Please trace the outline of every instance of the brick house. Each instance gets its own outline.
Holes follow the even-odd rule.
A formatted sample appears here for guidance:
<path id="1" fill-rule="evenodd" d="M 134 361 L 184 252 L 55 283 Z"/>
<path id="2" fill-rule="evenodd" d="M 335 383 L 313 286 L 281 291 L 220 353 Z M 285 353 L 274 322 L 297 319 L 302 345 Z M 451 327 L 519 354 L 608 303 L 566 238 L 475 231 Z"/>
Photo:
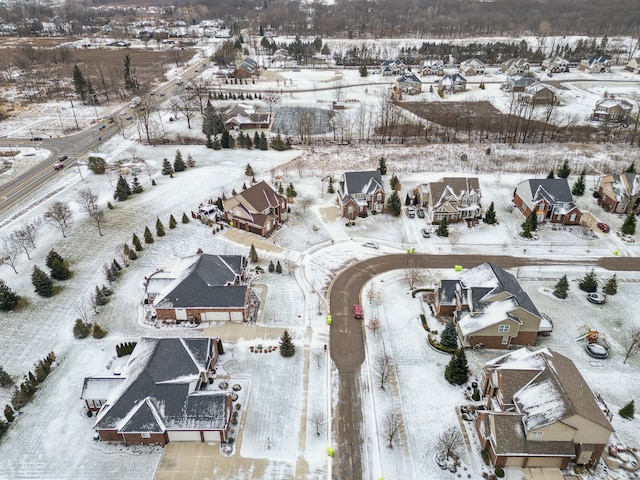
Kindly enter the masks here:
<path id="1" fill-rule="evenodd" d="M 421 63 L 420 67 L 420 71 L 422 76 L 430 75 L 434 75 L 443 76 L 444 74 L 444 67 L 445 69 L 444 63 L 440 60 L 436 60 L 432 59 L 430 60 L 425 60 Z"/>
<path id="2" fill-rule="evenodd" d="M 610 57 L 603 55 L 595 55 L 581 60 L 579 65 L 579 69 L 588 73 L 605 73 L 610 71 L 612 63 Z"/>
<path id="3" fill-rule="evenodd" d="M 438 89 L 450 93 L 455 93 L 465 91 L 467 86 L 467 80 L 463 76 L 458 73 L 448 74 L 439 79 L 438 84 Z"/>
<path id="4" fill-rule="evenodd" d="M 484 377 L 481 390 L 486 410 L 477 410 L 476 428 L 482 448 L 488 452 L 492 464 L 497 467 L 566 468 L 571 460 L 580 465 L 595 466 L 599 461 L 614 429 L 595 396 L 573 362 L 568 358 L 547 348 L 533 352 L 522 348 L 487 362 L 483 369 Z"/>
<path id="5" fill-rule="evenodd" d="M 395 86 L 397 90 L 403 94 L 412 95 L 416 95 L 422 92 L 422 81 L 414 74 L 407 74 L 401 76 L 397 78 Z"/>
<path id="6" fill-rule="evenodd" d="M 226 221 L 233 227 L 265 237 L 268 236 L 281 226 L 287 220 L 287 201 L 285 196 L 281 195 L 265 182 L 262 181 L 224 201 L 223 206 Z"/>
<path id="7" fill-rule="evenodd" d="M 256 61 L 248 57 L 238 63 L 233 71 L 231 75 L 234 78 L 241 79 L 245 79 L 252 78 L 253 75 L 257 75 L 259 71 L 258 65 Z"/>
<path id="8" fill-rule="evenodd" d="M 482 215 L 480 182 L 477 177 L 447 177 L 438 181 L 420 185 L 416 190 L 420 205 L 428 210 L 432 224 L 439 224 L 445 217 L 449 224 L 464 221 L 471 225 L 477 224 Z"/>
<path id="9" fill-rule="evenodd" d="M 558 179 L 534 179 L 526 180 L 518 184 L 514 193 L 514 204 L 525 217 L 529 216 L 532 211 L 536 211 L 538 223 L 543 223 L 547 222 L 566 225 L 579 225 L 582 215 L 574 202 L 570 187 L 566 179 L 560 178 Z"/>
<path id="10" fill-rule="evenodd" d="M 406 68 L 405 64 L 401 60 L 396 58 L 397 59 L 391 59 L 383 61 L 380 68 L 381 74 L 385 76 L 404 75 Z"/>
<path id="11" fill-rule="evenodd" d="M 551 323 L 542 316 L 529 296 L 523 290 L 514 276 L 494 264 L 488 262 L 465 271 L 458 280 L 442 280 L 434 293 L 436 314 L 440 316 L 453 316 L 458 336 L 463 347 L 470 348 L 479 345 L 487 348 L 508 349 L 512 345 L 535 345 L 538 334 L 549 334 L 552 329 Z"/>
<path id="12" fill-rule="evenodd" d="M 640 175 L 633 173 L 624 173 L 620 174 L 609 174 L 602 177 L 599 182 L 598 189 L 599 196 L 598 203 L 605 211 L 621 214 L 640 213 Z"/>
<path id="13" fill-rule="evenodd" d="M 342 216 L 351 219 L 358 217 L 365 217 L 371 212 L 382 213 L 385 209 L 385 193 L 380 172 L 378 169 L 373 171 L 351 172 L 345 172 L 342 176 L 338 184 L 337 195 L 338 204 Z"/>
<path id="14" fill-rule="evenodd" d="M 122 372 L 112 377 L 86 377 L 81 397 L 90 411 L 95 411 L 95 404 L 88 405 L 87 399 L 98 400 L 100 406 L 94 427 L 100 441 L 121 442 L 127 445 L 165 445 L 171 441 L 222 442 L 227 440 L 232 412 L 232 392 L 207 389 L 209 379 L 212 378 L 218 355 L 219 340 L 212 338 L 151 338 L 143 337 L 138 342 Z"/>
<path id="15" fill-rule="evenodd" d="M 609 96 L 597 101 L 593 112 L 592 119 L 599 122 L 622 123 L 628 122 L 632 112 L 633 106 L 629 101 Z"/>
<path id="16" fill-rule="evenodd" d="M 553 73 L 557 73 L 568 72 L 569 68 L 570 62 L 563 57 L 557 55 L 543 60 L 541 64 L 541 70 Z"/>
<path id="17" fill-rule="evenodd" d="M 232 130 L 241 131 L 248 130 L 269 129 L 271 125 L 271 115 L 268 113 L 260 113 L 256 112 L 255 106 L 244 103 L 240 103 L 228 109 L 224 112 L 226 119 L 223 124 L 227 130 Z"/>
<path id="18" fill-rule="evenodd" d="M 483 75 L 485 71 L 485 67 L 484 63 L 480 60 L 476 58 L 472 58 L 464 61 L 460 63 L 459 73 L 464 76 L 468 76 Z"/>
<path id="19" fill-rule="evenodd" d="M 246 279 L 247 259 L 239 255 L 221 255 L 198 254 L 181 259 L 170 271 L 159 270 L 145 278 L 146 301 L 153 305 L 157 318 L 169 322 L 196 319 L 202 322 L 230 322 L 241 323 L 249 317 L 250 291 L 248 286 L 243 284 Z"/>
<path id="20" fill-rule="evenodd" d="M 529 73 L 530 69 L 530 64 L 526 58 L 512 58 L 505 61 L 501 64 L 501 72 L 510 75 L 522 74 L 521 75 Z"/>

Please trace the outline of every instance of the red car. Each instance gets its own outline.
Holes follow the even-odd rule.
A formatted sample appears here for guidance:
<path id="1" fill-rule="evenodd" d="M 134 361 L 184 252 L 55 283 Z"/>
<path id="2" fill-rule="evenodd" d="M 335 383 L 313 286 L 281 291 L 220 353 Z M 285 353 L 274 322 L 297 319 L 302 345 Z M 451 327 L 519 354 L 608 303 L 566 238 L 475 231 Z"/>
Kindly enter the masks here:
<path id="1" fill-rule="evenodd" d="M 55 169 L 53 170 L 60 170 L 64 167 L 64 163 L 59 162 L 59 163 L 54 164 L 53 168 Z"/>
<path id="2" fill-rule="evenodd" d="M 610 232 L 610 228 L 607 224 L 602 222 L 599 222 L 598 221 L 597 226 L 601 231 L 605 233 L 609 233 Z"/>
<path id="3" fill-rule="evenodd" d="M 353 307 L 353 316 L 357 319 L 362 319 L 363 317 L 363 312 L 362 308 L 360 304 L 354 304 Z"/>

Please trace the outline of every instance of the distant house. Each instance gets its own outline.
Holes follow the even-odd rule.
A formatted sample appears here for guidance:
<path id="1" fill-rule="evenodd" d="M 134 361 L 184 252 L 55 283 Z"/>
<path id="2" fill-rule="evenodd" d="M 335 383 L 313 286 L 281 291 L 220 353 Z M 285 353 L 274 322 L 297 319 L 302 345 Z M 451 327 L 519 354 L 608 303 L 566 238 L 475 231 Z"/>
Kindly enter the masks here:
<path id="1" fill-rule="evenodd" d="M 397 90 L 407 95 L 416 95 L 422 92 L 422 81 L 414 74 L 408 74 L 400 76 L 396 80 L 396 86 Z"/>
<path id="2" fill-rule="evenodd" d="M 233 71 L 231 75 L 233 78 L 244 79 L 250 78 L 254 75 L 258 75 L 259 68 L 257 62 L 251 58 L 247 57 L 238 63 Z"/>
<path id="3" fill-rule="evenodd" d="M 223 122 L 228 131 L 229 130 L 243 131 L 248 130 L 269 129 L 271 125 L 271 115 L 268 113 L 257 113 L 255 107 L 255 106 L 243 103 L 240 103 L 228 109 L 224 112 L 227 119 Z"/>
<path id="4" fill-rule="evenodd" d="M 554 105 L 558 103 L 558 98 L 556 90 L 553 86 L 537 82 L 525 87 L 522 99 L 527 103 L 534 105 Z"/>
<path id="5" fill-rule="evenodd" d="M 427 209 L 431 218 L 431 222 L 436 224 L 445 219 L 450 223 L 465 221 L 469 224 L 477 224 L 482 215 L 481 202 L 481 193 L 478 177 L 448 177 L 438 181 L 421 185 L 417 190 L 418 199 L 420 204 Z"/>
<path id="6" fill-rule="evenodd" d="M 512 58 L 505 61 L 501 64 L 501 72 L 508 75 L 525 74 L 530 71 L 530 64 L 526 58 Z"/>
<path id="7" fill-rule="evenodd" d="M 420 66 L 421 75 L 423 76 L 432 75 L 436 75 L 440 76 L 444 75 L 444 67 L 445 69 L 444 63 L 440 60 L 424 60 Z"/>
<path id="8" fill-rule="evenodd" d="M 483 75 L 485 71 L 485 67 L 484 63 L 480 60 L 476 58 L 472 58 L 461 62 L 459 69 L 459 73 L 464 76 Z"/>
<path id="9" fill-rule="evenodd" d="M 629 71 L 633 73 L 640 73 L 640 57 L 634 57 L 629 60 L 629 61 L 627 65 L 625 66 L 625 70 Z"/>
<path id="10" fill-rule="evenodd" d="M 616 123 L 624 123 L 628 122 L 634 106 L 629 101 L 609 96 L 597 101 L 592 117 L 593 121 Z"/>
<path id="11" fill-rule="evenodd" d="M 492 263 L 485 263 L 463 272 L 459 280 L 442 280 L 435 293 L 435 304 L 437 316 L 453 315 L 461 345 L 465 348 L 480 346 L 499 349 L 508 349 L 512 345 L 535 345 L 538 334 L 548 334 L 552 329 L 551 323 L 542 316 L 529 296 L 523 290 L 514 276 Z"/>
<path id="12" fill-rule="evenodd" d="M 458 73 L 448 74 L 439 79 L 438 84 L 439 90 L 450 93 L 455 93 L 465 91 L 467 84 L 467 80 L 463 76 Z"/>
<path id="13" fill-rule="evenodd" d="M 397 59 L 392 59 L 383 61 L 381 65 L 380 71 L 383 76 L 387 76 L 404 75 L 406 68 L 404 63 L 400 60 L 396 58 Z"/>
<path id="14" fill-rule="evenodd" d="M 605 211 L 621 214 L 627 214 L 631 213 L 640 214 L 640 175 L 635 173 L 624 173 L 620 174 L 609 174 L 602 177 L 599 182 L 598 189 L 599 196 L 598 203 Z"/>
<path id="15" fill-rule="evenodd" d="M 109 377 L 85 377 L 81 398 L 90 411 L 99 409 L 94 427 L 101 441 L 121 442 L 127 445 L 165 445 L 171 441 L 185 441 L 214 443 L 227 441 L 232 411 L 232 392 L 207 389 L 218 358 L 218 339 L 201 338 L 140 338 L 122 373 Z"/>
<path id="16" fill-rule="evenodd" d="M 553 73 L 557 73 L 568 72 L 570 63 L 563 57 L 557 55 L 543 60 L 541 66 L 541 70 Z"/>
<path id="17" fill-rule="evenodd" d="M 603 55 L 595 55 L 581 60 L 579 65 L 579 69 L 588 73 L 602 73 L 609 72 L 611 68 L 612 63 L 610 57 Z"/>
<path id="18" fill-rule="evenodd" d="M 379 169 L 374 171 L 346 172 L 342 175 L 338 185 L 337 194 L 338 205 L 340 209 L 342 216 L 351 219 L 358 217 L 365 217 L 371 212 L 379 213 L 384 212 L 385 198 L 385 192 Z"/>
<path id="19" fill-rule="evenodd" d="M 501 90 L 508 92 L 524 92 L 527 87 L 537 82 L 537 79 L 531 76 L 527 75 L 516 74 L 512 74 L 507 76 L 505 80 L 501 85 Z"/>
<path id="20" fill-rule="evenodd" d="M 263 236 L 268 236 L 281 226 L 287 220 L 287 200 L 264 181 L 262 181 L 224 201 L 224 213 L 226 221 L 233 227 Z"/>
<path id="21" fill-rule="evenodd" d="M 479 435 L 481 448 L 488 452 L 492 464 L 497 467 L 550 467 L 565 469 L 571 461 L 579 465 L 597 466 L 614 430 L 608 417 L 602 412 L 606 405 L 601 406 L 584 378 L 569 358 L 547 348 L 532 352 L 522 348 L 487 362 L 483 368 L 482 399 L 485 404 L 485 410 L 477 410 L 476 428 Z"/>
<path id="22" fill-rule="evenodd" d="M 575 203 L 567 180 L 563 178 L 556 179 L 534 179 L 526 180 L 518 184 L 514 193 L 514 204 L 525 217 L 529 216 L 531 212 L 536 212 L 538 223 L 543 223 L 547 222 L 566 225 L 579 225 L 582 215 Z"/>
<path id="23" fill-rule="evenodd" d="M 145 278 L 147 301 L 153 305 L 158 318 L 167 321 L 184 321 L 194 319 L 204 322 L 233 322 L 240 323 L 248 319 L 249 313 L 249 288 L 245 285 L 247 261 L 245 257 L 238 255 L 221 255 L 197 254 L 182 258 L 170 271 L 158 270 Z"/>

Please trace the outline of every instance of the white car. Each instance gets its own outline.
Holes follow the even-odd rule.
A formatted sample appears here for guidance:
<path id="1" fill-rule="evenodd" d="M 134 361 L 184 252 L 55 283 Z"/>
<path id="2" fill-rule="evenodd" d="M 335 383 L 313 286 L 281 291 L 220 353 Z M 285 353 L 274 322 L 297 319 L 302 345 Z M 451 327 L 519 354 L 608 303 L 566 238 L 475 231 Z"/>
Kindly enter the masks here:
<path id="1" fill-rule="evenodd" d="M 371 241 L 367 241 L 362 244 L 363 246 L 376 249 L 379 249 L 379 245 L 376 243 Z"/>
<path id="2" fill-rule="evenodd" d="M 127 112 L 126 109 L 124 109 L 120 111 L 120 115 L 122 116 L 126 115 Z"/>

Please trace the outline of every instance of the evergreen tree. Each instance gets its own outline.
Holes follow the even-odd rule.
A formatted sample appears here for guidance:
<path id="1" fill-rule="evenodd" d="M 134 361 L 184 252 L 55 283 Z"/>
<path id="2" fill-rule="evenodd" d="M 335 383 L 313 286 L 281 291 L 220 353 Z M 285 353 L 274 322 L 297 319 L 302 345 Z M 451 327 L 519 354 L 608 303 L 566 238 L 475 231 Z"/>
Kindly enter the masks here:
<path id="1" fill-rule="evenodd" d="M 331 176 L 330 175 L 329 179 L 327 192 L 330 194 L 334 194 L 335 192 L 333 177 Z"/>
<path id="2" fill-rule="evenodd" d="M 73 336 L 79 339 L 86 338 L 90 333 L 90 328 L 88 324 L 84 323 L 81 319 L 77 319 L 74 325 L 73 330 Z"/>
<path id="3" fill-rule="evenodd" d="M 6 405 L 5 409 L 4 410 L 4 415 L 7 421 L 7 422 L 12 423 L 14 419 L 14 412 L 13 408 L 9 405 Z"/>
<path id="4" fill-rule="evenodd" d="M 177 223 L 173 215 L 170 215 L 169 224 L 169 228 L 171 229 L 175 229 L 177 225 Z"/>
<path id="5" fill-rule="evenodd" d="M 221 147 L 227 149 L 225 148 L 230 148 L 230 139 L 231 137 L 228 130 L 225 129 L 222 133 L 220 143 Z"/>
<path id="6" fill-rule="evenodd" d="M 485 215 L 483 219 L 484 223 L 488 224 L 493 225 L 497 224 L 497 220 L 496 215 L 494 204 L 492 201 L 488 209 L 485 213 Z"/>
<path id="7" fill-rule="evenodd" d="M 581 196 L 584 194 L 586 187 L 586 181 L 585 177 L 587 173 L 583 170 L 576 181 L 573 185 L 572 190 L 572 194 L 576 196 Z"/>
<path id="8" fill-rule="evenodd" d="M 399 191 L 400 189 L 400 182 L 398 178 L 398 177 L 394 174 L 393 173 L 390 179 L 390 183 L 391 189 L 395 191 Z"/>
<path id="9" fill-rule="evenodd" d="M 67 266 L 66 266 L 64 261 L 58 258 L 52 259 L 50 269 L 51 273 L 51 277 L 56 280 L 65 280 L 71 277 L 71 272 Z"/>
<path id="10" fill-rule="evenodd" d="M 46 263 L 45 263 L 47 267 L 52 268 L 55 262 L 58 261 L 64 263 L 64 260 L 58 252 L 53 249 L 51 249 L 46 258 Z"/>
<path id="11" fill-rule="evenodd" d="M 440 222 L 437 229 L 436 230 L 436 235 L 440 237 L 448 237 L 449 235 L 448 226 L 448 222 L 445 216 Z"/>
<path id="12" fill-rule="evenodd" d="M 253 141 L 253 145 L 257 148 L 261 147 L 260 146 L 260 136 L 257 131 L 254 134 Z"/>
<path id="13" fill-rule="evenodd" d="M 257 252 L 256 251 L 254 244 L 251 244 L 251 246 L 249 254 L 249 258 L 252 263 L 256 263 L 259 261 Z"/>
<path id="14" fill-rule="evenodd" d="M 387 172 L 386 158 L 382 157 L 379 159 L 379 163 L 378 170 L 379 170 L 381 175 L 385 175 Z"/>
<path id="15" fill-rule="evenodd" d="M 570 168 L 567 160 L 565 160 L 560 168 L 558 169 L 557 174 L 558 178 L 568 178 L 571 173 L 571 169 Z"/>
<path id="16" fill-rule="evenodd" d="M 172 166 L 170 162 L 167 158 L 164 158 L 162 164 L 162 169 L 161 171 L 162 175 L 172 175 L 173 171 L 174 171 Z"/>
<path id="17" fill-rule="evenodd" d="M 468 366 L 464 349 L 460 349 L 451 359 L 445 370 L 445 377 L 448 382 L 454 385 L 462 385 L 468 381 Z"/>
<path id="18" fill-rule="evenodd" d="M 76 95 L 80 98 L 83 103 L 87 103 L 87 82 L 83 74 L 77 65 L 74 65 L 72 76 L 72 80 L 74 88 Z"/>
<path id="19" fill-rule="evenodd" d="M 268 150 L 268 141 L 266 137 L 264 132 L 261 132 L 259 141 L 257 145 L 260 150 Z"/>
<path id="20" fill-rule="evenodd" d="M 615 295 L 617 292 L 617 277 L 615 273 L 614 272 L 613 276 L 608 279 L 607 280 L 603 288 L 603 292 L 607 294 L 608 295 Z"/>
<path id="21" fill-rule="evenodd" d="M 102 329 L 97 322 L 94 322 L 92 333 L 92 335 L 95 339 L 99 339 L 103 338 L 107 334 L 106 330 Z"/>
<path id="22" fill-rule="evenodd" d="M 297 196 L 297 192 L 295 189 L 295 188 L 291 182 L 287 188 L 286 193 L 286 194 L 288 198 L 294 198 Z"/>
<path id="23" fill-rule="evenodd" d="M 151 232 L 148 227 L 145 227 L 144 236 L 145 243 L 148 244 L 154 243 L 154 239 Z"/>
<path id="24" fill-rule="evenodd" d="M 222 147 L 220 141 L 216 136 L 213 142 L 212 147 L 215 150 L 220 150 Z"/>
<path id="25" fill-rule="evenodd" d="M 586 273 L 582 280 L 579 283 L 579 288 L 584 291 L 589 293 L 596 292 L 597 290 L 598 283 L 596 275 L 593 269 Z"/>
<path id="26" fill-rule="evenodd" d="M 188 224 L 190 222 L 189 218 L 184 211 L 181 219 L 181 223 L 184 224 Z"/>
<path id="27" fill-rule="evenodd" d="M 127 181 L 124 176 L 120 175 L 118 179 L 117 186 L 113 196 L 116 200 L 120 201 L 124 201 L 128 199 L 128 197 L 131 193 L 131 189 Z"/>
<path id="28" fill-rule="evenodd" d="M 405 199 L 405 206 L 410 206 L 411 204 L 411 199 L 408 192 Z"/>
<path id="29" fill-rule="evenodd" d="M 143 249 L 143 247 L 139 238 L 138 236 L 137 238 L 137 234 L 134 233 L 133 236 L 132 241 L 135 251 L 142 251 Z"/>
<path id="30" fill-rule="evenodd" d="M 248 134 L 245 138 L 245 147 L 248 149 L 252 149 L 254 146 L 250 136 Z"/>
<path id="31" fill-rule="evenodd" d="M 134 91 L 138 90 L 138 83 L 136 79 L 135 75 L 133 75 L 131 71 L 131 67 L 130 63 L 131 63 L 130 57 L 127 53 L 124 58 L 124 67 L 123 69 L 125 85 L 125 89 L 130 91 Z"/>
<path id="32" fill-rule="evenodd" d="M 272 140 L 271 144 L 271 148 L 277 151 L 284 151 L 285 149 L 285 145 L 280 134 L 278 133 L 276 137 Z"/>
<path id="33" fill-rule="evenodd" d="M 143 188 L 137 176 L 134 176 L 132 183 L 131 190 L 133 194 L 137 194 L 142 193 L 144 189 Z"/>
<path id="34" fill-rule="evenodd" d="M 19 303 L 20 297 L 11 290 L 1 278 L 0 281 L 0 311 L 10 311 Z"/>
<path id="35" fill-rule="evenodd" d="M 560 279 L 556 284 L 554 288 L 553 295 L 561 299 L 566 299 L 568 295 L 569 283 L 566 275 L 563 275 Z"/>
<path id="36" fill-rule="evenodd" d="M 173 168 L 175 172 L 180 172 L 185 170 L 186 166 L 183 160 L 182 155 L 179 149 L 177 150 L 176 151 L 174 161 Z"/>
<path id="37" fill-rule="evenodd" d="M 245 168 L 245 175 L 251 177 L 253 177 L 255 174 L 250 164 L 246 164 L 248 165 Z"/>
<path id="38" fill-rule="evenodd" d="M 193 159 L 192 155 L 189 153 L 187 156 L 186 166 L 189 168 L 192 168 L 196 166 L 196 162 L 195 159 Z"/>
<path id="39" fill-rule="evenodd" d="M 269 273 L 273 273 L 275 270 L 275 266 L 272 260 L 271 260 L 269 264 L 268 269 Z"/>
<path id="40" fill-rule="evenodd" d="M 156 225 L 156 235 L 159 237 L 161 237 L 165 235 L 164 225 L 162 223 L 159 218 L 157 218 Z"/>
<path id="41" fill-rule="evenodd" d="M 134 260 L 135 260 L 139 257 L 134 249 L 131 249 L 128 254 L 128 259 L 133 261 Z"/>
<path id="42" fill-rule="evenodd" d="M 397 217 L 401 215 L 401 207 L 402 207 L 400 199 L 398 192 L 394 190 L 388 198 L 387 201 L 387 210 L 393 215 Z"/>
<path id="43" fill-rule="evenodd" d="M 547 179 L 553 179 L 555 178 L 555 174 L 553 170 L 550 170 L 549 174 L 547 175 Z"/>
<path id="44" fill-rule="evenodd" d="M 532 211 L 521 225 L 523 230 L 521 234 L 524 238 L 532 238 L 531 232 L 537 230 L 537 216 L 535 211 Z"/>
<path id="45" fill-rule="evenodd" d="M 280 195 L 284 195 L 284 189 L 282 183 L 280 183 L 278 187 L 278 192 Z M 236 193 L 232 194 L 235 195 L 235 194 Z"/>
<path id="46" fill-rule="evenodd" d="M 458 338 L 455 326 L 453 322 L 447 322 L 443 331 L 440 338 L 440 344 L 444 347 L 451 349 L 458 349 Z"/>
<path id="47" fill-rule="evenodd" d="M 206 134 L 206 141 L 205 145 L 207 149 L 208 148 L 212 149 L 213 147 L 213 142 L 211 134 Z"/>
<path id="48" fill-rule="evenodd" d="M 2 366 L 0 366 L 0 387 L 5 387 L 13 383 L 13 381 L 10 375 L 4 370 Z"/>
<path id="49" fill-rule="evenodd" d="M 278 259 L 275 269 L 275 272 L 279 274 L 283 273 L 282 272 L 282 267 Z"/>
<path id="50" fill-rule="evenodd" d="M 635 233 L 636 225 L 636 221 L 635 217 L 633 213 L 630 213 L 626 218 L 621 228 L 621 232 L 626 235 L 634 235 Z"/>
<path id="51" fill-rule="evenodd" d="M 627 419 L 632 419 L 634 418 L 635 410 L 634 401 L 633 399 L 627 403 L 623 408 L 619 410 L 619 415 L 624 418 Z"/>
<path id="52" fill-rule="evenodd" d="M 203 126 L 202 130 L 205 135 L 209 135 L 213 137 L 223 132 L 224 128 L 224 123 L 221 114 L 212 105 L 210 99 L 208 101 L 203 114 Z"/>
<path id="53" fill-rule="evenodd" d="M 95 305 L 98 306 L 103 306 L 107 304 L 108 303 L 108 299 L 107 298 L 104 294 L 102 289 L 96 285 L 95 288 L 94 298 L 93 300 Z"/>
<path id="54" fill-rule="evenodd" d="M 625 173 L 636 173 L 636 168 L 635 163 L 631 163 L 627 168 L 625 171 Z"/>
<path id="55" fill-rule="evenodd" d="M 287 330 L 285 329 L 280 339 L 279 349 L 282 356 L 285 357 L 292 357 L 295 353 L 295 347 L 292 341 L 292 339 Z"/>
<path id="56" fill-rule="evenodd" d="M 247 189 L 246 183 L 243 183 L 242 188 L 243 191 Z"/>
<path id="57" fill-rule="evenodd" d="M 218 197 L 215 202 L 215 204 L 219 211 L 222 212 L 224 211 L 224 207 L 222 198 L 220 197 Z"/>
<path id="58" fill-rule="evenodd" d="M 49 276 L 37 266 L 34 266 L 32 274 L 32 283 L 35 289 L 36 293 L 43 297 L 49 297 L 53 295 L 53 282 Z"/>
<path id="59" fill-rule="evenodd" d="M 361 77 L 367 77 L 368 75 L 367 67 L 364 65 L 362 65 L 359 69 L 360 78 Z"/>

